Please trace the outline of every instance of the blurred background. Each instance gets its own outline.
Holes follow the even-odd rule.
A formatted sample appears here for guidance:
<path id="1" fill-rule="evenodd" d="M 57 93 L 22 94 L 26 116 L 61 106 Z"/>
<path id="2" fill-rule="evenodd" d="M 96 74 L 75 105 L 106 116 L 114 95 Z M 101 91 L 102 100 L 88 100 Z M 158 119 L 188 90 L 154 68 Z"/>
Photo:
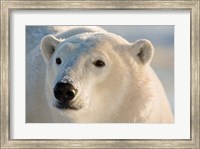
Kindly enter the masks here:
<path id="1" fill-rule="evenodd" d="M 161 81 L 163 85 L 170 103 L 173 112 L 174 114 L 174 26 L 170 25 L 165 26 L 165 25 L 132 25 L 134 26 L 126 25 L 119 25 L 121 26 L 115 25 L 108 25 L 104 26 L 98 26 L 108 31 L 116 34 L 121 36 L 130 42 L 133 42 L 139 39 L 148 39 L 153 43 L 155 50 L 154 56 L 151 65 L 155 71 Z M 45 35 L 58 33 L 63 31 L 70 27 L 71 26 L 26 26 L 26 52 L 31 51 L 29 50 L 33 49 L 39 45 L 41 40 Z"/>

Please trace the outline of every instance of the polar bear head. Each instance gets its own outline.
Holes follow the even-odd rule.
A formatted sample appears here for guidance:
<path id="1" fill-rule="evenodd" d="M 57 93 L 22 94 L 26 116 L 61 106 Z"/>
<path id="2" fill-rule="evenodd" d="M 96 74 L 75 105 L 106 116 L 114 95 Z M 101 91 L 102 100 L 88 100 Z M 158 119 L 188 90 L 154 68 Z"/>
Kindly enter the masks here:
<path id="1" fill-rule="evenodd" d="M 63 111 L 73 111 L 77 113 L 79 111 L 86 114 L 89 118 L 94 113 L 100 117 L 109 117 L 114 113 L 115 113 L 119 106 L 123 104 L 130 93 L 134 93 L 133 98 L 138 97 L 137 93 L 143 80 L 145 82 L 145 73 L 143 72 L 147 66 L 148 67 L 153 55 L 154 50 L 150 41 L 146 40 L 140 40 L 130 43 L 118 35 L 106 32 L 94 32 L 90 33 L 84 33 L 75 35 L 65 39 L 59 39 L 52 35 L 48 35 L 43 38 L 41 42 L 41 51 L 47 66 L 46 75 L 46 86 L 48 99 L 50 104 L 57 109 L 61 109 Z"/>

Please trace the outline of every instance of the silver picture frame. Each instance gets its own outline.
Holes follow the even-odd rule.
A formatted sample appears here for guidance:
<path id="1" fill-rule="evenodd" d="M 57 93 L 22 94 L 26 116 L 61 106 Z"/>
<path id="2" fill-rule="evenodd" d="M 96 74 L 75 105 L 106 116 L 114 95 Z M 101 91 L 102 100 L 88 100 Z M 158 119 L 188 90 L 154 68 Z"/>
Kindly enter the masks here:
<path id="1" fill-rule="evenodd" d="M 199 101 L 200 99 L 200 88 L 199 84 L 200 80 L 200 76 L 199 72 L 200 66 L 200 30 L 199 31 L 200 23 L 200 0 L 183 0 L 179 1 L 173 0 L 163 1 L 159 0 L 157 1 L 152 0 L 144 1 L 121 0 L 115 1 L 114 0 L 108 1 L 104 0 L 96 1 L 86 1 L 88 0 L 80 1 L 75 0 L 65 1 L 54 0 L 40 1 L 29 1 L 15 0 L 11 1 L 7 0 L 1 0 L 0 10 L 1 8 L 1 52 L 0 57 L 1 67 L 0 79 L 1 91 L 0 89 L 1 97 L 1 114 L 0 118 L 1 124 L 1 148 L 194 148 L 196 149 L 200 147 L 200 140 L 199 136 L 200 132 L 200 117 L 199 113 L 200 109 Z M 174 139 L 170 140 L 162 139 L 154 139 L 146 140 L 136 139 L 128 140 L 124 139 L 120 140 L 105 139 L 95 140 L 91 139 L 89 140 L 55 140 L 57 139 L 49 140 L 41 140 L 19 139 L 15 140 L 10 138 L 10 85 L 12 84 L 10 81 L 10 19 L 12 19 L 10 16 L 11 10 L 64 10 L 68 9 L 73 10 L 122 10 L 183 10 L 189 10 L 191 19 L 190 38 L 191 42 L 190 49 L 191 56 L 190 65 L 190 83 L 191 87 L 190 94 L 190 135 L 191 133 L 190 139 Z"/>

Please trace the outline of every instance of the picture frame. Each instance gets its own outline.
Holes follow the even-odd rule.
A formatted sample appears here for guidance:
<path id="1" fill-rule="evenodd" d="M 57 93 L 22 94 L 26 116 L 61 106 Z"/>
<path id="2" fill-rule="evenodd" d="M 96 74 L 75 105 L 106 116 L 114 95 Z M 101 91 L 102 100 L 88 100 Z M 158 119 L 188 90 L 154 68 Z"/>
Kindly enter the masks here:
<path id="1" fill-rule="evenodd" d="M 0 58 L 1 64 L 1 113 L 1 148 L 150 148 L 200 148 L 199 136 L 200 132 L 199 125 L 200 127 L 199 102 L 200 96 L 199 79 L 200 57 L 199 59 L 200 40 L 199 36 L 200 16 L 199 11 L 200 7 L 199 0 L 191 1 L 184 0 L 182 1 L 72 1 L 26 1 L 17 0 L 13 1 L 1 1 L 1 60 Z M 10 18 L 11 20 L 10 14 L 12 10 L 65 10 L 63 9 L 78 10 L 147 10 L 189 10 L 191 19 L 190 26 L 190 37 L 191 42 L 190 47 L 191 58 L 190 63 L 190 123 L 190 139 L 154 139 L 150 140 L 140 139 L 122 139 L 118 140 L 110 139 L 88 139 L 84 140 L 78 139 L 36 139 L 32 140 L 28 139 L 11 139 L 9 134 L 11 130 L 10 127 L 10 90 L 11 88 L 10 75 Z"/>

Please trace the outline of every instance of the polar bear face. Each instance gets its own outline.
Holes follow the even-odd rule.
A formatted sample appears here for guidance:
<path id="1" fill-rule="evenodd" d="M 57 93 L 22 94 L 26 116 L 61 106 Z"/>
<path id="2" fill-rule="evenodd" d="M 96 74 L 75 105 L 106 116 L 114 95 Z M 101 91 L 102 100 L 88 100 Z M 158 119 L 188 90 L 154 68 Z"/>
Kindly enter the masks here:
<path id="1" fill-rule="evenodd" d="M 62 39 L 58 39 L 51 35 L 44 37 L 41 43 L 41 48 L 42 54 L 47 66 L 46 76 L 47 84 L 46 92 L 50 105 L 58 109 L 76 111 L 87 111 L 99 113 L 103 110 L 110 114 L 115 112 L 115 109 L 124 102 L 124 99 L 129 92 L 133 92 L 137 88 L 137 82 L 131 83 L 138 79 L 132 80 L 134 73 L 137 78 L 138 72 L 142 72 L 142 69 L 150 63 L 153 55 L 153 45 L 147 40 L 139 40 L 133 43 L 129 43 L 124 39 L 116 35 L 109 33 L 85 33 L 70 37 L 64 40 Z M 136 84 L 134 87 L 133 84 Z"/>

